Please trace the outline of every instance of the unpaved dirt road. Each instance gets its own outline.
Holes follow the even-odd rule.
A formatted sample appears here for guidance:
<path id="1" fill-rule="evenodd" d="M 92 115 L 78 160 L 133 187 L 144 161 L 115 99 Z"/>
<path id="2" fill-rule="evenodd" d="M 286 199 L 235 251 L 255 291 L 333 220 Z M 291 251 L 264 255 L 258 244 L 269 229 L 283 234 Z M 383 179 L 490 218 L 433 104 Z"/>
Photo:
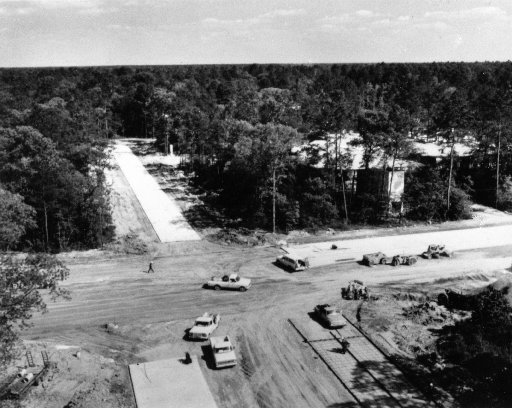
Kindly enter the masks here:
<path id="1" fill-rule="evenodd" d="M 457 253 L 452 259 L 422 260 L 412 267 L 377 266 L 369 269 L 354 262 L 313 268 L 305 272 L 290 274 L 272 264 L 279 251 L 274 248 L 240 249 L 228 248 L 202 242 L 199 252 L 192 243 L 182 243 L 172 256 L 159 256 L 153 260 L 155 274 L 146 274 L 148 257 L 141 256 L 113 259 L 95 259 L 70 265 L 71 275 L 64 285 L 72 291 L 72 301 L 49 304 L 50 313 L 34 317 L 34 327 L 25 333 L 25 338 L 82 347 L 86 350 L 128 362 L 146 361 L 181 356 L 187 351 L 200 357 L 203 371 L 219 407 L 319 407 L 352 406 L 353 398 L 290 326 L 288 320 L 309 321 L 308 313 L 319 303 L 332 302 L 341 303 L 339 288 L 355 277 L 372 286 L 379 285 L 422 288 L 424 282 L 442 283 L 451 280 L 464 282 L 473 275 L 479 283 L 492 280 L 511 265 L 511 247 Z M 217 334 L 230 334 L 235 341 L 240 362 L 236 369 L 212 371 L 205 344 L 184 341 L 184 336 L 196 317 L 206 311 L 221 313 L 222 319 Z M 253 280 L 253 286 L 247 293 L 205 290 L 201 285 L 211 276 L 235 272 Z M 113 334 L 105 332 L 104 325 L 112 321 L 119 325 L 119 331 Z M 167 245 L 161 252 L 165 253 L 170 249 Z"/>

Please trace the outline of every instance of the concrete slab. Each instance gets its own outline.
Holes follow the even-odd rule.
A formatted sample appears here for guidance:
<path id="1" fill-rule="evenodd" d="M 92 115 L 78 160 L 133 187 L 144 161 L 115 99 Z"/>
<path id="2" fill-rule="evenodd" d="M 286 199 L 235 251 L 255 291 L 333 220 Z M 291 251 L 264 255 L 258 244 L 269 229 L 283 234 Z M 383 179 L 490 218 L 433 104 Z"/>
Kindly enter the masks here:
<path id="1" fill-rule="evenodd" d="M 146 214 L 161 242 L 172 242 L 181 241 L 200 240 L 200 236 L 193 230 L 184 217 L 179 207 L 160 187 L 157 182 L 146 170 L 140 160 L 136 157 L 128 146 L 121 141 L 116 141 L 113 151 L 113 156 L 124 174 Z"/>
<path id="2" fill-rule="evenodd" d="M 138 408 L 218 408 L 209 389 L 196 357 L 192 356 L 192 364 L 182 364 L 179 359 L 160 360 L 152 362 L 133 364 L 129 366 L 136 402 Z"/>

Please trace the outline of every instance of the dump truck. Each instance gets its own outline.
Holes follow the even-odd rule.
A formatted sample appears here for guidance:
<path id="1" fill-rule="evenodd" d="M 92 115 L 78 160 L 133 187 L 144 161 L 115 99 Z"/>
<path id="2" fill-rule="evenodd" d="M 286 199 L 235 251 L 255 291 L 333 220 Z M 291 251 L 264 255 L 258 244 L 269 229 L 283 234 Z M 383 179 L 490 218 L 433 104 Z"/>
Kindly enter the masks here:
<path id="1" fill-rule="evenodd" d="M 354 280 L 350 281 L 346 288 L 341 288 L 341 294 L 342 298 L 350 300 L 354 299 L 356 300 L 360 299 L 369 300 L 369 292 L 368 288 L 364 285 L 362 281 L 358 280 Z"/>
<path id="2" fill-rule="evenodd" d="M 446 249 L 444 244 L 430 244 L 427 250 L 428 251 L 426 251 L 422 253 L 422 257 L 426 259 L 430 259 L 432 258 L 437 259 L 441 257 L 441 256 L 450 257 L 452 256 L 452 253 Z"/>
<path id="3" fill-rule="evenodd" d="M 213 356 L 215 367 L 218 368 L 231 367 L 236 365 L 237 361 L 234 349 L 235 348 L 232 344 L 230 339 L 228 335 L 221 337 L 210 337 L 210 345 Z"/>
<path id="4" fill-rule="evenodd" d="M 393 266 L 404 265 L 412 265 L 416 263 L 418 258 L 414 255 L 395 255 L 392 259 L 391 263 Z"/>
<path id="5" fill-rule="evenodd" d="M 225 275 L 221 278 L 217 277 L 212 277 L 204 286 L 208 288 L 212 288 L 215 290 L 225 289 L 238 290 L 243 292 L 251 287 L 251 280 L 246 278 L 242 278 L 237 274 L 232 274 L 230 275 Z"/>
<path id="6" fill-rule="evenodd" d="M 214 331 L 218 326 L 220 319 L 220 314 L 215 314 L 205 313 L 196 319 L 193 327 L 189 330 L 188 335 L 189 340 L 207 340 Z"/>
<path id="7" fill-rule="evenodd" d="M 343 316 L 340 309 L 334 306 L 327 304 L 322 304 L 315 307 L 314 312 L 318 319 L 323 323 L 330 329 L 340 328 L 346 325 L 347 323 L 346 319 Z"/>
<path id="8" fill-rule="evenodd" d="M 363 255 L 362 263 L 368 266 L 372 266 L 376 264 L 386 264 L 388 259 L 386 255 L 384 253 L 380 252 L 376 252 L 376 253 L 367 254 Z"/>

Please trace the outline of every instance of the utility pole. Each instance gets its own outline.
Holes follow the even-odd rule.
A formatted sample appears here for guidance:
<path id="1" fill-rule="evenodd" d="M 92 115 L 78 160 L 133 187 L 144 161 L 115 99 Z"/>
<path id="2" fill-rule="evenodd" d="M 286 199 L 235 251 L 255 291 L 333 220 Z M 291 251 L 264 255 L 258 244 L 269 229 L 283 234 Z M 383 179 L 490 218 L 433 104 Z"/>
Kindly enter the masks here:
<path id="1" fill-rule="evenodd" d="M 450 159 L 449 180 L 448 186 L 447 203 L 447 211 L 449 211 L 450 205 L 451 184 L 452 176 L 453 163 L 454 145 L 455 140 L 454 137 L 454 128 L 452 128 L 451 131 L 452 144 L 451 145 Z"/>
<path id="2" fill-rule="evenodd" d="M 168 128 L 168 122 L 169 116 L 168 114 L 164 114 L 165 122 L 165 128 L 164 132 L 165 136 L 164 145 L 164 149 L 165 155 L 168 155 L 169 153 Z"/>
<path id="3" fill-rule="evenodd" d="M 495 208 L 499 207 L 498 206 L 499 183 L 500 160 L 501 137 L 501 117 L 500 120 L 498 132 L 498 140 L 497 155 L 497 159 L 496 180 L 496 189 L 495 204 Z"/>

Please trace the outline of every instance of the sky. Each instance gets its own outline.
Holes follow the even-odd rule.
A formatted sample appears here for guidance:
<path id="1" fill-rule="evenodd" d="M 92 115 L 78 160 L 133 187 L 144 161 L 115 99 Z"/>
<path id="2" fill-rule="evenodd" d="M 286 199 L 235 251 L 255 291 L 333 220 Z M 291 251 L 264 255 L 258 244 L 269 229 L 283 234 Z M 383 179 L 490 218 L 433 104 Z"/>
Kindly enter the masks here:
<path id="1" fill-rule="evenodd" d="M 506 0 L 9 0 L 0 0 L 0 67 L 189 64 L 273 63 L 429 62 L 434 61 L 512 61 L 512 0 Z"/>

